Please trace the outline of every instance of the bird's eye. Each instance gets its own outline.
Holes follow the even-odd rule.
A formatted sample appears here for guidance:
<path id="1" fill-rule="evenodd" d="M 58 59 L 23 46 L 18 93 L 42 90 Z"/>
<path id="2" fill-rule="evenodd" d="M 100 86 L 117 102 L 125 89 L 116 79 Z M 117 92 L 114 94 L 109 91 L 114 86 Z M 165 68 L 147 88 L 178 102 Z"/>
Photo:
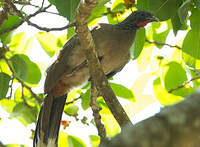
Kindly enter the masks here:
<path id="1" fill-rule="evenodd" d="M 143 12 L 141 15 L 142 16 L 144 16 Z"/>

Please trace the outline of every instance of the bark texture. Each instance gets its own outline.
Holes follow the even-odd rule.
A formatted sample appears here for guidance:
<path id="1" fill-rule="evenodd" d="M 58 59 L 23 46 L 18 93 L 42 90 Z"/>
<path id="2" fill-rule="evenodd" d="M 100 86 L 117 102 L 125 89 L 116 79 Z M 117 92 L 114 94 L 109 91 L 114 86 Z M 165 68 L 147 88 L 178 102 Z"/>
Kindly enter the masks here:
<path id="1" fill-rule="evenodd" d="M 123 129 L 121 133 L 109 141 L 104 143 L 99 146 L 102 147 L 157 147 L 200 147 L 200 92 L 196 92 L 185 100 L 175 105 L 167 107 L 162 109 L 161 112 L 154 116 L 137 124 L 133 127 L 128 125 Z"/>

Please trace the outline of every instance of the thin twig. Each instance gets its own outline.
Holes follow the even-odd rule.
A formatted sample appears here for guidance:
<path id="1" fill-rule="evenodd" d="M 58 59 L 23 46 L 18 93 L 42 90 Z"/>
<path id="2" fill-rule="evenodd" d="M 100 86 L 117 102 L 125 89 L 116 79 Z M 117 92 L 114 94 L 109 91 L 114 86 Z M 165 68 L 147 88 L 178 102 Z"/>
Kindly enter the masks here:
<path id="1" fill-rule="evenodd" d="M 20 22 L 16 24 L 11 27 L 4 30 L 0 32 L 0 35 L 7 33 L 17 28 L 25 22 L 26 21 L 22 20 Z M 26 17 L 27 21 L 28 20 L 33 17 L 41 13 L 46 11 L 50 6 L 51 8 L 51 4 L 47 6 L 42 9 L 40 9 L 34 13 L 29 15 L 29 16 Z"/>
<path id="2" fill-rule="evenodd" d="M 73 101 L 67 102 L 66 101 L 65 105 L 68 105 L 73 103 L 81 98 L 82 97 L 78 97 L 78 98 L 71 100 Z"/>
<path id="3" fill-rule="evenodd" d="M 184 87 L 185 85 L 190 83 L 190 82 L 195 80 L 200 79 L 200 76 L 193 78 L 188 81 L 184 82 L 185 83 L 181 85 L 168 91 L 170 93 L 172 93 L 174 91 Z"/>
<path id="4" fill-rule="evenodd" d="M 60 31 L 71 27 L 75 26 L 75 23 L 70 24 L 63 27 L 57 28 L 52 28 L 42 27 L 32 22 L 26 17 L 22 15 L 22 14 L 11 1 L 7 0 L 9 1 L 7 2 L 13 9 L 16 13 L 18 17 L 19 16 L 24 22 L 27 22 L 27 24 L 36 28 L 40 30 L 47 31 L 47 32 L 52 31 Z"/>
<path id="5" fill-rule="evenodd" d="M 102 108 L 98 107 L 97 102 L 97 96 L 98 96 L 96 87 L 95 86 L 93 79 L 91 82 L 91 93 L 90 106 L 93 112 L 94 120 L 98 131 L 98 135 L 100 136 L 101 143 L 105 141 L 106 137 L 106 132 L 104 124 L 102 124 L 101 119 L 101 115 L 99 113 L 101 109 Z"/>
<path id="6" fill-rule="evenodd" d="M 168 46 L 172 48 L 176 48 L 181 50 L 182 48 L 176 45 L 171 45 L 166 43 L 158 42 L 154 40 L 155 41 L 151 41 L 146 39 L 145 41 L 149 43 L 155 44 L 159 46 L 165 46 L 163 45 Z"/>
<path id="7" fill-rule="evenodd" d="M 32 95 L 34 98 L 35 96 L 35 98 L 40 105 L 42 102 L 41 98 L 34 93 L 31 88 L 27 85 L 20 79 L 16 76 L 10 64 L 9 65 L 9 61 L 8 60 L 5 56 L 4 59 L 11 71 L 13 75 L 13 78 L 17 79 L 19 83 L 21 83 L 23 86 L 24 87 L 28 89 Z"/>

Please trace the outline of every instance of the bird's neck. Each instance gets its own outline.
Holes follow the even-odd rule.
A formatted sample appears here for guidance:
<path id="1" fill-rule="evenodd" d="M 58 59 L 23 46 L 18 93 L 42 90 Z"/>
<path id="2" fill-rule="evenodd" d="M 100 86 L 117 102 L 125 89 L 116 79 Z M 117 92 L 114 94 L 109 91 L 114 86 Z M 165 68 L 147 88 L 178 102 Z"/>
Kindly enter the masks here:
<path id="1" fill-rule="evenodd" d="M 135 24 L 137 23 L 131 23 L 125 20 L 120 23 L 116 25 L 125 30 L 137 30 L 140 28 Z"/>

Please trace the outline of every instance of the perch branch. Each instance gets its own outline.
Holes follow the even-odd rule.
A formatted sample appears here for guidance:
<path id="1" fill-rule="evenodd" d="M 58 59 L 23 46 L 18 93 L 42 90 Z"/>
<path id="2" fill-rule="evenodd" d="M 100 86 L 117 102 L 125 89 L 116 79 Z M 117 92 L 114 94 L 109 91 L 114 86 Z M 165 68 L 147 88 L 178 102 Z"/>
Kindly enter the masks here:
<path id="1" fill-rule="evenodd" d="M 103 97 L 105 101 L 118 123 L 121 127 L 126 124 L 131 122 L 128 116 L 116 97 L 110 86 L 104 73 L 102 70 L 101 66 L 97 57 L 97 55 L 94 42 L 90 32 L 87 25 L 87 19 L 88 19 L 93 8 L 97 5 L 98 1 L 99 0 L 84 0 L 86 1 L 81 1 L 77 10 L 76 15 L 76 31 L 80 39 L 81 45 L 84 50 L 85 48 L 85 53 L 87 61 L 88 61 L 88 65 L 90 73 L 91 76 L 94 81 L 96 87 L 101 96 Z"/>

